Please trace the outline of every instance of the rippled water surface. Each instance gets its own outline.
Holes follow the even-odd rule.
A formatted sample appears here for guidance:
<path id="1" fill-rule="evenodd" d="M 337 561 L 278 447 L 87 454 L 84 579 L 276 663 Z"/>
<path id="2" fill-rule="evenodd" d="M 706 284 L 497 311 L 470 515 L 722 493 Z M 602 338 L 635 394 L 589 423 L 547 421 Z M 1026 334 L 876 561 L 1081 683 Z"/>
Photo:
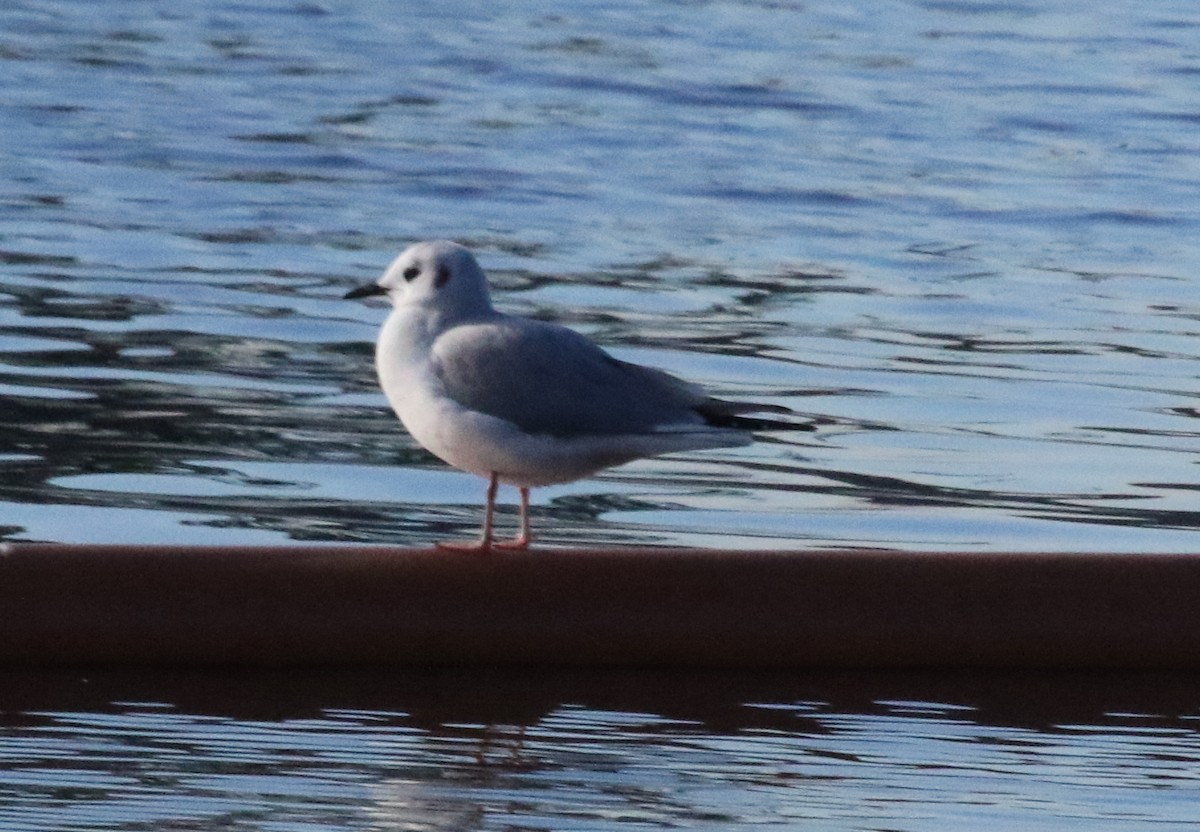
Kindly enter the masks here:
<path id="1" fill-rule="evenodd" d="M 7 703 L 0 729 L 0 826 L 13 832 L 53 830 L 489 830 L 737 829 L 900 830 L 1193 830 L 1200 784 L 1200 709 L 1191 681 L 1165 677 L 1050 676 L 953 677 L 822 675 L 775 677 L 615 675 L 562 677 L 459 674 L 384 676 L 4 676 L 0 682 Z"/>
<path id="2" fill-rule="evenodd" d="M 750 547 L 870 545 L 907 549 L 1194 550 L 1197 529 L 1200 339 L 1200 13 L 1192 2 L 581 2 L 572 4 L 14 0 L 0 6 L 0 537 L 71 542 L 259 543 L 357 541 L 421 545 L 477 526 L 483 485 L 416 448 L 386 408 L 371 369 L 371 343 L 385 310 L 339 299 L 415 239 L 449 236 L 476 249 L 503 309 L 571 324 L 621 356 L 669 369 L 725 394 L 778 403 L 823 420 L 819 433 L 769 437 L 755 446 L 641 461 L 579 483 L 534 491 L 534 521 L 543 541 Z M 15 830 L 615 829 L 784 827 L 814 829 L 1184 829 L 1197 816 L 1199 698 L 1189 680 L 808 678 L 280 677 L 117 678 L 80 673 L 0 679 L 0 825 Z"/>
<path id="3" fill-rule="evenodd" d="M 503 309 L 569 323 L 622 356 L 664 367 L 727 394 L 780 403 L 827 420 L 818 435 L 772 436 L 754 447 L 642 461 L 581 483 L 535 491 L 536 524 L 545 542 L 600 541 L 755 547 L 784 545 L 1169 550 L 1193 547 L 1197 513 L 1197 366 L 1200 16 L 1192 4 L 703 2 L 578 3 L 557 12 L 503 4 L 376 4 L 15 1 L 0 9 L 0 387 L 4 399 L 0 529 L 10 539 L 107 542 L 255 543 L 345 540 L 420 544 L 476 526 L 483 485 L 417 449 L 388 411 L 374 380 L 370 347 L 385 310 L 339 299 L 348 287 L 375 278 L 400 248 L 417 239 L 446 236 L 471 244 L 492 276 Z"/>

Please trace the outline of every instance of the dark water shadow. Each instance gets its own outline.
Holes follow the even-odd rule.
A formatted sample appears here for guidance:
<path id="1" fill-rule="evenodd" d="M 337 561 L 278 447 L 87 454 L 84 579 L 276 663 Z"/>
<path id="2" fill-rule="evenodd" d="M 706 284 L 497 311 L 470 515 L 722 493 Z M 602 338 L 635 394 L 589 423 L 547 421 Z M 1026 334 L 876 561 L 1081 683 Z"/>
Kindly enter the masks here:
<path id="1" fill-rule="evenodd" d="M 1200 675 L 1182 672 L 858 671 L 803 670 L 763 673 L 704 671 L 552 671 L 487 669 L 329 670 L 193 672 L 189 671 L 121 671 L 81 668 L 72 670 L 0 672 L 0 693 L 5 723 L 11 726 L 58 712 L 121 712 L 138 703 L 168 706 L 180 713 L 259 721 L 282 721 L 320 717 L 331 711 L 359 711 L 392 716 L 395 721 L 435 733 L 462 724 L 528 727 L 565 706 L 604 712 L 650 714 L 712 734 L 735 734 L 751 730 L 821 731 L 817 718 L 829 715 L 947 714 L 980 725 L 1051 733 L 1066 725 L 1118 724 L 1128 718 L 1141 727 L 1175 725 L 1200 714 Z"/>

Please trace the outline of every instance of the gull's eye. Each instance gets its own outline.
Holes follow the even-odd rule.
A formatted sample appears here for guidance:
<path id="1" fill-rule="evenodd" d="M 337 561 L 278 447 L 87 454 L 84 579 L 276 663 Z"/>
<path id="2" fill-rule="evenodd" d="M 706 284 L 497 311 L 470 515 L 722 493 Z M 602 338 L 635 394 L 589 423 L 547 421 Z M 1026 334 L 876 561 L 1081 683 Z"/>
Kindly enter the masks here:
<path id="1" fill-rule="evenodd" d="M 410 266 L 404 270 L 403 277 L 405 280 L 410 282 L 416 278 L 420 273 L 419 267 L 415 266 Z"/>
<path id="2" fill-rule="evenodd" d="M 450 268 L 444 265 L 438 268 L 435 280 L 435 288 L 439 288 L 449 281 L 451 274 Z"/>

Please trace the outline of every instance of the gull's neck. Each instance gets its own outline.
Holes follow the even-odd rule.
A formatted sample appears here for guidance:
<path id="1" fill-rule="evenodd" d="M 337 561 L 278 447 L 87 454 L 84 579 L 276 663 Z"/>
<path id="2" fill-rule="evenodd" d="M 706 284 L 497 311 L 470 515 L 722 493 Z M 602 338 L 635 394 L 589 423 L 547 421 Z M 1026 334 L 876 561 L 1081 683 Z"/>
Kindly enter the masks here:
<path id="1" fill-rule="evenodd" d="M 405 304 L 394 307 L 384 325 L 385 338 L 395 343 L 418 349 L 427 348 L 443 333 L 457 326 L 487 322 L 502 316 L 500 312 L 496 311 L 485 298 L 483 304 L 474 306 L 457 305 L 450 307 L 427 304 Z"/>

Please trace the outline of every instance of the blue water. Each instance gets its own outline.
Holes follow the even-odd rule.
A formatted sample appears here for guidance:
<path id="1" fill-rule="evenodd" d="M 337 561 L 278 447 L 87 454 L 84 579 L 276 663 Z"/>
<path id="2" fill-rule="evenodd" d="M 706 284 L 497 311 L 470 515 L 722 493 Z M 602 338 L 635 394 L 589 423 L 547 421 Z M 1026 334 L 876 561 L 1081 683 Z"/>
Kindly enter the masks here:
<path id="1" fill-rule="evenodd" d="M 818 434 L 770 436 L 755 446 L 643 460 L 583 482 L 534 491 L 534 525 L 543 545 L 588 542 L 755 548 L 877 546 L 905 549 L 1195 551 L 1200 440 L 1200 208 L 1200 13 L 1191 2 L 581 2 L 539 9 L 526 4 L 15 0 L 0 11 L 0 539 L 51 541 L 257 544 L 350 541 L 420 545 L 475 533 L 483 485 L 416 448 L 387 410 L 371 370 L 371 343 L 385 310 L 339 299 L 414 240 L 445 236 L 471 245 L 490 274 L 500 307 L 572 325 L 619 355 L 675 372 L 723 394 L 785 405 L 824 421 Z M 411 724 L 412 698 L 403 688 L 374 706 L 306 687 L 301 709 L 189 708 L 185 689 L 133 690 L 133 705 L 99 692 L 81 703 L 1 695 L 0 810 L 36 829 L 547 828 L 731 827 L 768 823 L 830 829 L 1099 828 L 1130 820 L 1173 829 L 1195 797 L 1195 698 L 1164 707 L 1145 687 L 1125 702 L 1045 720 L 982 717 L 972 691 L 941 690 L 925 711 L 919 690 L 739 690 L 697 718 L 670 697 L 602 702 L 527 679 L 531 713 L 500 714 L 498 743 L 482 748 L 486 713 Z M 1071 693 L 1064 689 L 1009 692 L 1020 706 Z"/>
<path id="2" fill-rule="evenodd" d="M 560 12 L 448 3 L 405 10 L 384 4 L 89 2 L 9 3 L 0 14 L 0 392 L 6 397 L 0 523 L 9 539 L 205 543 L 349 540 L 421 544 L 477 526 L 483 485 L 417 449 L 390 415 L 374 381 L 369 348 L 385 310 L 339 300 L 347 287 L 376 278 L 397 251 L 418 238 L 451 237 L 472 245 L 491 274 L 504 309 L 569 323 L 623 356 L 661 366 L 727 394 L 778 403 L 831 420 L 817 436 L 774 437 L 753 448 L 691 454 L 633 464 L 582 483 L 535 491 L 535 522 L 544 542 L 608 541 L 742 547 L 876 545 L 904 548 L 1188 550 L 1196 529 L 1198 234 L 1195 94 L 1200 80 L 1200 16 L 1188 2 L 1147 7 L 948 3 L 582 3 Z"/>
<path id="3" fill-rule="evenodd" d="M 26 712 L 9 713 L 0 727 L 0 825 L 12 832 L 59 830 L 488 830 L 816 829 L 821 830 L 1186 830 L 1194 828 L 1200 789 L 1200 719 L 1192 680 L 1171 677 L 838 675 L 746 676 L 617 674 L 527 677 L 491 673 L 399 675 L 139 676 L 117 675 L 5 676 L 5 699 Z"/>

